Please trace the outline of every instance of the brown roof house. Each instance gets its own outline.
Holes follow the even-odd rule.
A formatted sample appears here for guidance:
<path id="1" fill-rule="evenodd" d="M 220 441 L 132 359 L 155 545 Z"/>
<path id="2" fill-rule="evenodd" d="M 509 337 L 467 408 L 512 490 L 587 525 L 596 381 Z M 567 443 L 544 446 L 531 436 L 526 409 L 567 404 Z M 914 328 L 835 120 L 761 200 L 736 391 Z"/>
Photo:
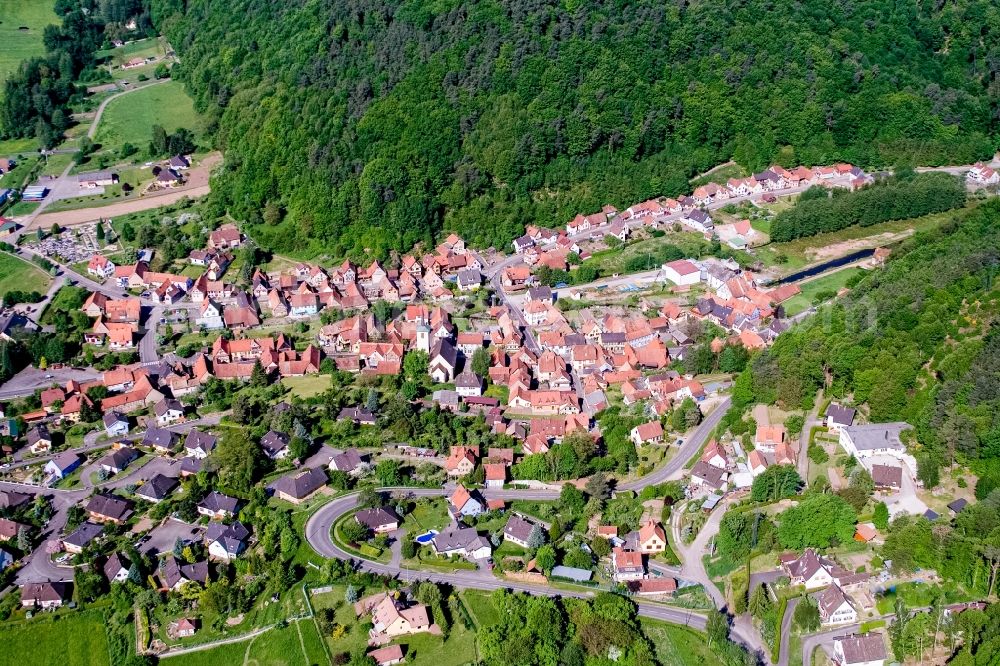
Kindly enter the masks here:
<path id="1" fill-rule="evenodd" d="M 378 666 L 391 666 L 402 662 L 404 657 L 403 648 L 399 645 L 390 645 L 388 646 L 376 649 L 368 653 L 369 657 L 373 658 Z"/>
<path id="2" fill-rule="evenodd" d="M 637 543 L 639 551 L 643 553 L 655 553 L 664 552 L 667 544 L 665 532 L 662 526 L 657 522 L 650 519 L 645 522 L 639 529 Z"/>
<path id="3" fill-rule="evenodd" d="M 615 547 L 612 552 L 612 557 L 613 577 L 616 582 L 626 582 L 639 580 L 643 578 L 645 571 L 642 560 L 642 554 L 635 551 L 627 551 L 620 547 Z"/>
<path id="4" fill-rule="evenodd" d="M 303 502 L 326 485 L 328 478 L 325 471 L 321 468 L 312 468 L 280 478 L 271 485 L 274 495 L 278 498 L 296 504 Z"/>
<path id="5" fill-rule="evenodd" d="M 833 649 L 835 662 L 841 666 L 882 666 L 888 657 L 883 634 L 874 632 L 862 635 L 853 634 L 834 638 L 834 645 Z"/>
<path id="6" fill-rule="evenodd" d="M 99 523 L 108 522 L 119 524 L 123 523 L 133 514 L 131 502 L 111 495 L 95 494 L 87 504 L 86 510 L 92 520 Z"/>
<path id="7" fill-rule="evenodd" d="M 26 583 L 21 586 L 21 601 L 22 607 L 29 608 L 33 607 L 45 609 L 55 608 L 63 605 L 64 601 L 69 599 L 71 591 L 71 583 L 57 581 Z"/>
<path id="8" fill-rule="evenodd" d="M 662 424 L 658 421 L 653 421 L 639 425 L 633 428 L 630 435 L 633 442 L 637 447 L 647 442 L 656 444 L 662 443 L 664 435 Z"/>
<path id="9" fill-rule="evenodd" d="M 856 622 L 858 618 L 858 613 L 850 599 L 838 585 L 834 584 L 828 587 L 818 598 L 818 602 L 821 625 L 849 624 Z"/>
<path id="10" fill-rule="evenodd" d="M 401 519 L 392 509 L 380 507 L 358 511 L 355 515 L 355 520 L 370 531 L 377 534 L 395 531 L 398 527 Z"/>
<path id="11" fill-rule="evenodd" d="M 409 605 L 387 593 L 383 592 L 360 600 L 355 605 L 355 613 L 359 617 L 370 613 L 373 626 L 369 633 L 369 645 L 379 645 L 386 643 L 399 636 L 432 631 L 432 624 L 428 607 L 422 604 Z"/>

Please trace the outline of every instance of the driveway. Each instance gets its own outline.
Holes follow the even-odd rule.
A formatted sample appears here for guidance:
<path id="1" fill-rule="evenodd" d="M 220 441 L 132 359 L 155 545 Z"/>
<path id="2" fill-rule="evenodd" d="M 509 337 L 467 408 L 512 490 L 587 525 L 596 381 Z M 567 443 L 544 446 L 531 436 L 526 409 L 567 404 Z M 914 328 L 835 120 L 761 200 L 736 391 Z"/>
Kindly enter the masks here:
<path id="1" fill-rule="evenodd" d="M 178 539 L 185 542 L 201 540 L 202 528 L 197 525 L 189 524 L 174 518 L 168 518 L 163 523 L 152 530 L 149 534 L 146 541 L 140 545 L 139 550 L 143 555 L 158 555 L 172 551 Z"/>

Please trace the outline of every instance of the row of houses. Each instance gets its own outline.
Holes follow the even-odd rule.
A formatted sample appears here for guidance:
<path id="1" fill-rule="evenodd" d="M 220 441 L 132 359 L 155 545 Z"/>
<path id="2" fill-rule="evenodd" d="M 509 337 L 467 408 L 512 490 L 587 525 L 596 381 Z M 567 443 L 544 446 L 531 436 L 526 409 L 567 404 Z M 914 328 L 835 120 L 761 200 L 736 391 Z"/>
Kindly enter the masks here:
<path id="1" fill-rule="evenodd" d="M 790 170 L 777 165 L 745 178 L 731 178 L 724 184 L 711 183 L 695 188 L 691 195 L 682 195 L 676 198 L 664 197 L 648 200 L 634 205 L 620 212 L 612 206 L 604 206 L 600 212 L 587 215 L 578 215 L 565 226 L 567 234 L 574 235 L 616 227 L 638 219 L 653 223 L 667 216 L 680 215 L 679 221 L 701 232 L 710 232 L 713 227 L 710 216 L 699 208 L 714 202 L 817 184 L 822 184 L 846 178 L 851 187 L 858 187 L 871 180 L 860 168 L 850 164 L 840 163 L 831 166 L 807 167 L 799 166 Z"/>

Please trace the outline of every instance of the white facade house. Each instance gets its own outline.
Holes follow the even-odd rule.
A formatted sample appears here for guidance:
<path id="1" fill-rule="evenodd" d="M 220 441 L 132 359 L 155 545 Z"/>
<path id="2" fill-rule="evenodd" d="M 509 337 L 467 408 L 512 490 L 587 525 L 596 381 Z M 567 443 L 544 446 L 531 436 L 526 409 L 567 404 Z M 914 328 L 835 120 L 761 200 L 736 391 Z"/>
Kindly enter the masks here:
<path id="1" fill-rule="evenodd" d="M 1000 173 L 990 167 L 978 162 L 969 171 L 967 175 L 968 180 L 980 184 L 987 185 L 991 185 L 1000 183 Z"/>
<path id="2" fill-rule="evenodd" d="M 848 624 L 857 622 L 858 614 L 851 601 L 837 585 L 830 585 L 819 597 L 818 602 L 821 624 L 825 626 L 829 625 Z"/>
<path id="3" fill-rule="evenodd" d="M 900 436 L 903 431 L 911 429 L 910 425 L 904 422 L 844 426 L 840 428 L 839 443 L 842 449 L 848 454 L 855 457 L 867 467 L 871 465 L 870 459 L 879 456 L 890 456 L 906 464 L 910 470 L 916 471 L 917 467 L 915 458 L 907 452 L 905 444 L 901 441 Z"/>
<path id="4" fill-rule="evenodd" d="M 686 260 L 678 260 L 660 266 L 665 281 L 671 282 L 679 286 L 687 286 L 699 283 L 701 278 L 701 270 L 690 261 Z"/>

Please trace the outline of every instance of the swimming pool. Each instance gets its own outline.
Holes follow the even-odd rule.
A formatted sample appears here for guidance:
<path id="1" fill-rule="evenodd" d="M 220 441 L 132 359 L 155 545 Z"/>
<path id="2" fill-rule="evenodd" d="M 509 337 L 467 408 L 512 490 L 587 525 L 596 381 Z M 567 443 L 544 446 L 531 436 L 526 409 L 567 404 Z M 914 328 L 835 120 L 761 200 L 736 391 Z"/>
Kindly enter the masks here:
<path id="1" fill-rule="evenodd" d="M 416 537 L 415 540 L 418 544 L 424 545 L 429 544 L 438 533 L 436 530 L 430 530 L 425 533 Z"/>

